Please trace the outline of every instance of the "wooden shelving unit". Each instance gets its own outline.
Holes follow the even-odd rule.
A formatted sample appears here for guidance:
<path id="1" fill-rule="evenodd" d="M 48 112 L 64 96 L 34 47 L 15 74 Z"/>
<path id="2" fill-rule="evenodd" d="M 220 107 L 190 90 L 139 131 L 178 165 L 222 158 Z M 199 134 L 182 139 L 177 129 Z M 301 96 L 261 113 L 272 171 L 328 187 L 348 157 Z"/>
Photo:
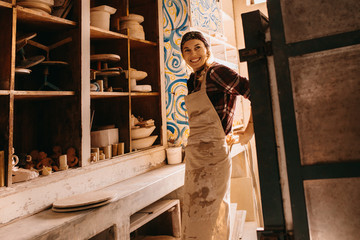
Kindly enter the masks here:
<path id="1" fill-rule="evenodd" d="M 132 148 L 130 119 L 132 114 L 155 121 L 156 128 L 153 134 L 159 136 L 151 148 L 163 147 L 165 128 L 162 89 L 163 79 L 161 55 L 162 49 L 162 30 L 160 24 L 161 2 L 157 0 L 146 1 L 116 0 L 107 1 L 97 0 L 86 1 L 74 0 L 73 6 L 66 19 L 43 13 L 17 5 L 14 1 L 0 1 L 0 46 L 4 49 L 0 57 L 0 104 L 1 108 L 0 123 L 0 151 L 4 151 L 4 162 L 1 177 L 5 186 L 12 186 L 12 151 L 14 147 L 16 155 L 28 154 L 35 149 L 46 152 L 50 157 L 53 146 L 61 146 L 63 155 L 69 147 L 75 148 L 80 161 L 76 167 L 90 165 L 91 142 L 83 138 L 90 136 L 91 129 L 84 128 L 90 120 L 92 112 L 95 112 L 91 127 L 113 124 L 119 129 L 119 140 L 125 143 L 125 154 L 137 154 L 143 152 Z M 86 92 L 90 85 L 89 71 L 93 67 L 89 58 L 91 54 L 110 53 L 120 55 L 121 59 L 118 64 L 124 71 L 132 68 L 148 72 L 148 77 L 138 83 L 152 85 L 152 92 L 131 92 L 130 80 L 126 79 L 124 74 L 109 79 L 109 83 L 117 90 L 112 92 Z M 110 31 L 86 24 L 87 14 L 83 10 L 100 5 L 108 5 L 117 9 L 117 13 L 111 16 Z M 121 32 L 117 29 L 120 17 L 126 16 L 131 13 L 144 16 L 145 39 L 132 38 L 128 32 Z M 15 69 L 23 58 L 28 59 L 34 56 L 45 56 L 45 60 L 66 62 L 67 64 L 60 67 L 51 66 L 46 69 L 42 63 L 31 67 L 31 74 L 17 74 Z M 21 50 L 17 48 L 16 42 L 19 37 L 33 33 L 37 34 Z M 55 45 L 65 39 L 71 39 L 63 44 Z M 48 82 L 57 88 L 49 88 Z"/>
<path id="2" fill-rule="evenodd" d="M 76 22 L 69 20 L 53 16 L 44 14 L 31 9 L 22 7 L 20 6 L 16 6 L 17 14 L 17 20 L 22 23 L 28 23 L 32 25 L 40 28 L 41 27 L 46 27 L 58 29 L 62 29 L 67 28 L 73 26 L 74 28 L 77 24 Z"/>
<path id="3" fill-rule="evenodd" d="M 52 98 L 56 98 L 68 96 L 75 96 L 75 92 L 73 91 L 12 91 L 12 95 L 13 94 L 15 99 L 42 99 L 46 98 L 48 99 Z"/>
<path id="4" fill-rule="evenodd" d="M 0 1 L 0 8 L 12 8 L 12 4 L 11 1 L 7 2 L 8 1 Z"/>

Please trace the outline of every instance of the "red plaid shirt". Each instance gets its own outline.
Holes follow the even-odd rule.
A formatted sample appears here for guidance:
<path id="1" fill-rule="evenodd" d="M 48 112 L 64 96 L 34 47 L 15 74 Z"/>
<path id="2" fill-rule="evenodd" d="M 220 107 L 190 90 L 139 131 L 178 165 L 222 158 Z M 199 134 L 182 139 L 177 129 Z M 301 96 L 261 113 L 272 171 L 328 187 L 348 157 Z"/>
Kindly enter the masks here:
<path id="1" fill-rule="evenodd" d="M 221 64 L 213 63 L 209 68 L 207 72 L 206 79 L 206 91 L 208 96 L 220 118 L 224 131 L 226 135 L 231 131 L 233 121 L 233 117 L 235 108 L 235 100 L 237 95 L 242 95 L 246 98 L 250 97 L 249 81 L 241 76 L 233 70 Z M 200 90 L 200 86 L 195 79 L 195 75 L 196 74 L 192 73 L 187 81 L 187 85 L 189 94 L 196 91 Z M 197 88 L 194 86 L 198 86 Z"/>

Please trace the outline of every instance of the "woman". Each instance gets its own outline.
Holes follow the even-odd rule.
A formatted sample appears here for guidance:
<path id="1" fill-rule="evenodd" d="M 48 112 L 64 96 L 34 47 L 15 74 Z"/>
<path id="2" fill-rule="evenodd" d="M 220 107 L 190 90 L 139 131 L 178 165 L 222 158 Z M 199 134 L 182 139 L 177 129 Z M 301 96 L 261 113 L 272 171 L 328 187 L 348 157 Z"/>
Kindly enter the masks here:
<path id="1" fill-rule="evenodd" d="M 184 35 L 181 42 L 181 50 L 183 58 L 187 64 L 193 71 L 188 80 L 188 96 L 184 97 L 189 119 L 190 133 L 185 151 L 186 167 L 184 191 L 185 191 L 183 209 L 183 239 L 200 240 L 229 240 L 229 205 L 230 201 L 229 194 L 231 167 L 231 162 L 225 136 L 231 131 L 236 95 L 249 96 L 249 84 L 248 80 L 239 76 L 236 72 L 225 66 L 217 63 L 208 63 L 211 55 L 208 43 L 202 34 L 196 31 L 191 31 Z"/>

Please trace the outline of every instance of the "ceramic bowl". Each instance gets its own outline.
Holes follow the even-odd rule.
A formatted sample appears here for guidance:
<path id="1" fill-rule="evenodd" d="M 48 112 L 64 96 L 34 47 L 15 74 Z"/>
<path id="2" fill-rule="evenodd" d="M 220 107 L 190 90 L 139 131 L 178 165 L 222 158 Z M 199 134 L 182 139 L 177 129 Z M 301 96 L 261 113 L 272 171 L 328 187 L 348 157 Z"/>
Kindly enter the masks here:
<path id="1" fill-rule="evenodd" d="M 156 140 L 158 136 L 156 134 L 155 136 L 151 136 L 144 138 L 137 139 L 132 141 L 132 148 L 135 149 L 141 149 L 146 148 L 152 146 L 155 141 Z"/>
<path id="2" fill-rule="evenodd" d="M 131 129 L 131 139 L 137 139 L 144 138 L 150 136 L 153 131 L 154 131 L 156 127 L 154 126 L 150 126 L 152 127 L 145 127 L 135 128 Z"/>

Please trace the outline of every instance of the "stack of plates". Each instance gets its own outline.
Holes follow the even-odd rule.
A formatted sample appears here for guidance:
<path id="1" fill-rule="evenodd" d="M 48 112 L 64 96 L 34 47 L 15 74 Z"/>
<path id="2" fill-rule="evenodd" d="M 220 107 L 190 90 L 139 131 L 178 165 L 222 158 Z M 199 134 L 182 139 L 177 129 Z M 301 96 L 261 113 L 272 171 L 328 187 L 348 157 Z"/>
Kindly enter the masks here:
<path id="1" fill-rule="evenodd" d="M 52 210 L 56 212 L 71 212 L 84 210 L 99 207 L 107 204 L 113 201 L 114 201 L 116 194 L 114 193 L 103 191 L 99 191 L 95 192 L 91 192 L 75 195 L 71 197 L 63 199 L 58 200 L 53 203 Z"/>
<path id="2" fill-rule="evenodd" d="M 128 29 L 129 31 L 129 36 L 131 37 L 140 39 L 145 40 L 145 35 L 143 27 L 143 26 L 139 24 L 142 23 L 144 21 L 144 17 L 140 15 L 134 14 L 129 14 L 129 16 L 121 17 L 120 20 L 120 30 L 123 30 Z"/>
<path id="3" fill-rule="evenodd" d="M 52 8 L 54 5 L 54 0 L 19 0 L 17 3 L 17 5 L 35 10 L 35 11 L 47 14 L 51 14 L 52 10 Z"/>

